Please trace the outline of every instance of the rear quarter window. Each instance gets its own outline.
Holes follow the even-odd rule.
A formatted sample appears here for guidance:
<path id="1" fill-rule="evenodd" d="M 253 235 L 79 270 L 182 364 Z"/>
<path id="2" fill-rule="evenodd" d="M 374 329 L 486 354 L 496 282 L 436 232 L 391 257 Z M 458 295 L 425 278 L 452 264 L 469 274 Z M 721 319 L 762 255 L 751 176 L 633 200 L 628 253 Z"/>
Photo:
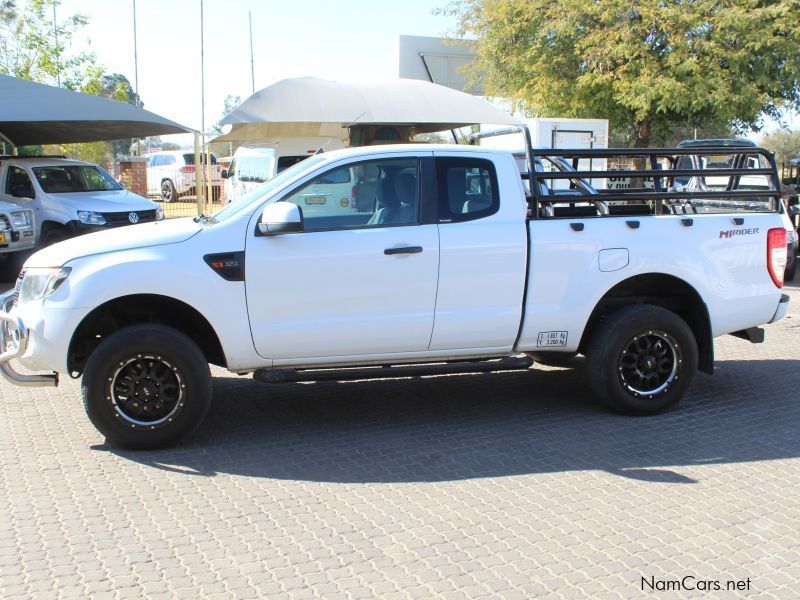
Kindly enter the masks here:
<path id="1" fill-rule="evenodd" d="M 451 157 L 436 158 L 439 223 L 471 221 L 487 217 L 496 213 L 499 208 L 499 197 L 496 171 L 493 163 L 486 159 Z"/>

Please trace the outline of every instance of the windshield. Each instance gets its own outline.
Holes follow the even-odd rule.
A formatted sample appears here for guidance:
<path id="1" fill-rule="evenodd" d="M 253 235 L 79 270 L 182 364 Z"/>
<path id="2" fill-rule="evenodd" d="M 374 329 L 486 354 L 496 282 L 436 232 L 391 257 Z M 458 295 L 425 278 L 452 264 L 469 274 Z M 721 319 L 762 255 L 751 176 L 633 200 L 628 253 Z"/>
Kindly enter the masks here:
<path id="1" fill-rule="evenodd" d="M 309 158 L 286 169 L 246 194 L 240 199 L 229 204 L 213 215 L 214 220 L 218 222 L 222 221 L 236 214 L 244 207 L 267 196 L 274 190 L 278 188 L 307 171 L 311 170 L 326 159 L 321 156 Z"/>
<path id="2" fill-rule="evenodd" d="M 97 166 L 75 165 L 65 166 L 34 167 L 33 171 L 43 191 L 47 193 L 65 193 L 122 190 L 122 186 L 118 183 L 107 173 Z"/>

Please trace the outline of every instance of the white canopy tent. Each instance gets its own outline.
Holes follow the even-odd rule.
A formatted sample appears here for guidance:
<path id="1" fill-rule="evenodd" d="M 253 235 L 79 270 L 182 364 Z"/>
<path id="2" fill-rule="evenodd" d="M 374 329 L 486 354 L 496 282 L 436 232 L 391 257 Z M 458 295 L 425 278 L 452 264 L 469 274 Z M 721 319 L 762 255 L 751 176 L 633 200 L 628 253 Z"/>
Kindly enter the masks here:
<path id="1" fill-rule="evenodd" d="M 86 142 L 192 132 L 192 130 L 149 111 L 121 102 L 20 79 L 6 75 L 0 75 L 0 137 L 14 146 Z"/>
<path id="2" fill-rule="evenodd" d="M 256 142 L 278 137 L 301 136 L 323 136 L 344 139 L 348 137 L 348 128 L 366 125 L 393 125 L 411 127 L 414 133 L 428 133 L 477 124 L 514 125 L 522 122 L 486 101 L 462 92 L 424 81 L 403 79 L 381 81 L 343 82 L 311 77 L 302 77 L 282 80 L 255 93 L 222 120 L 222 125 L 230 125 L 230 130 L 213 141 Z"/>

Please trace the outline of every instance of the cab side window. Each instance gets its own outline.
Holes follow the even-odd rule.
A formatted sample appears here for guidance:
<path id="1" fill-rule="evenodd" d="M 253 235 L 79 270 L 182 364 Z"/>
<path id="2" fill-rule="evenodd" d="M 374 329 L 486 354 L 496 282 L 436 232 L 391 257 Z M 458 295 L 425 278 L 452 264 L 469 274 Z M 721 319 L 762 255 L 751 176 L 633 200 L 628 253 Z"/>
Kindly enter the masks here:
<path id="1" fill-rule="evenodd" d="M 5 193 L 12 194 L 13 188 L 23 188 L 33 196 L 33 188 L 31 180 L 27 173 L 19 167 L 12 166 L 8 168 L 6 182 Z"/>
<path id="2" fill-rule="evenodd" d="M 497 177 L 494 165 L 490 160 L 482 159 L 451 157 L 436 158 L 439 223 L 445 223 L 469 221 L 483 218 L 496 213 L 499 208 L 499 199 Z"/>
<path id="3" fill-rule="evenodd" d="M 304 227 L 306 231 L 411 225 L 419 223 L 419 164 L 417 159 L 385 159 L 352 164 L 332 169 L 318 176 L 283 199 L 296 204 L 303 213 Z"/>

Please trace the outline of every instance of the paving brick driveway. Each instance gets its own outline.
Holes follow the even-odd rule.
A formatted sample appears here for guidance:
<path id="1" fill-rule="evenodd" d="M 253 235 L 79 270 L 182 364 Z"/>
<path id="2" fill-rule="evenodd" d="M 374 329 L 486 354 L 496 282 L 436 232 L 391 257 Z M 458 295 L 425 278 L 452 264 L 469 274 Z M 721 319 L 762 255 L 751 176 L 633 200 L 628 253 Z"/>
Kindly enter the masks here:
<path id="1" fill-rule="evenodd" d="M 55 390 L 27 390 L 0 383 L 0 598 L 34 597 L 185 598 L 338 597 L 369 598 L 440 597 L 643 597 L 642 576 L 657 584 L 688 575 L 711 580 L 750 580 L 746 597 L 800 597 L 800 287 L 793 287 L 792 317 L 767 328 L 767 343 L 757 346 L 732 338 L 719 339 L 716 376 L 699 375 L 687 400 L 675 411 L 647 419 L 611 415 L 591 401 L 577 369 L 361 383 L 267 385 L 218 373 L 213 410 L 201 430 L 178 449 L 133 453 L 109 449 L 84 417 L 74 380 Z M 675 597 L 676 593 L 648 591 L 652 597 Z M 711 597 L 732 597 L 734 593 L 714 592 Z M 706 591 L 681 594 L 709 597 Z"/>

